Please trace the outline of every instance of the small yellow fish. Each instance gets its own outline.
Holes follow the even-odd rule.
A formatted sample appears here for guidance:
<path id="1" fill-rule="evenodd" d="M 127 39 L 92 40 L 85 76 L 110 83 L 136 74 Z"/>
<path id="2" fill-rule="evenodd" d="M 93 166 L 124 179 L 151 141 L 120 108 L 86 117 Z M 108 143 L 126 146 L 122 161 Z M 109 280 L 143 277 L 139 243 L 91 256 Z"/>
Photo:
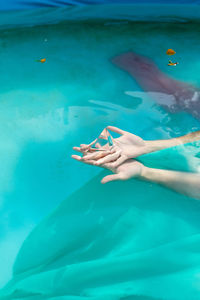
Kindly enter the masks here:
<path id="1" fill-rule="evenodd" d="M 42 63 L 46 62 L 46 58 L 42 58 L 44 59 L 36 60 L 36 62 L 41 62 Z"/>
<path id="2" fill-rule="evenodd" d="M 169 59 L 168 66 L 175 66 L 180 63 L 176 62 L 174 63 L 170 60 Z"/>
<path id="3" fill-rule="evenodd" d="M 174 55 L 176 52 L 172 49 L 168 49 L 166 52 L 167 55 Z"/>

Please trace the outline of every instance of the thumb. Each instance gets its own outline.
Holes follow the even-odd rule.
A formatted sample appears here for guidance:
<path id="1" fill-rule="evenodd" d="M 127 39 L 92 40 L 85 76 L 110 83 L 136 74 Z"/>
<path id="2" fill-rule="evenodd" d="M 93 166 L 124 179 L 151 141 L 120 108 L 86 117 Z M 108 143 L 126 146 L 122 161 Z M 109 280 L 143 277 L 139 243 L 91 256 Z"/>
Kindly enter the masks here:
<path id="1" fill-rule="evenodd" d="M 120 180 L 120 175 L 118 174 L 113 174 L 111 175 L 105 176 L 101 181 L 102 184 L 104 184 L 111 181 Z"/>

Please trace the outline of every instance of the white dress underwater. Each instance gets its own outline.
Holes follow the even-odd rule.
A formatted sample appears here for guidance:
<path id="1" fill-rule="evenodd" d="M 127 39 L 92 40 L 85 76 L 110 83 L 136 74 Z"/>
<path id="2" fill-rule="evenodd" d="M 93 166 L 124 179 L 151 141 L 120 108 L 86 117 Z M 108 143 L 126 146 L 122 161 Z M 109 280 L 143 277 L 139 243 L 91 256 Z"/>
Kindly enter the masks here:
<path id="1" fill-rule="evenodd" d="M 198 299 L 200 295 L 199 275 L 200 271 L 200 217 L 200 206 L 199 201 L 181 195 L 160 186 L 136 180 L 132 180 L 101 185 L 99 180 L 107 173 L 103 171 L 64 201 L 32 231 L 22 246 L 15 263 L 13 278 L 0 293 L 1 299 L 61 300 L 86 299 L 128 299 L 170 299 L 175 300 Z M 198 149 L 196 144 L 190 144 L 183 147 L 179 146 L 143 156 L 140 160 L 145 161 L 146 165 L 169 168 L 173 164 L 172 169 L 194 170 L 193 160 L 189 160 L 190 153 L 195 161 L 199 160 L 196 150 Z"/>

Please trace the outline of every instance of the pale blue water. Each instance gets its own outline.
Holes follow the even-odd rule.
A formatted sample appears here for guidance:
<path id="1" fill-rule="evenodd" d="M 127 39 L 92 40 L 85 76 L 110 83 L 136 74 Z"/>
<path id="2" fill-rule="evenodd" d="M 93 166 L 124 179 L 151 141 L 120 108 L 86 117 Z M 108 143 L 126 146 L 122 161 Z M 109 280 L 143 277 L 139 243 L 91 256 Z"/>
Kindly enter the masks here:
<path id="1" fill-rule="evenodd" d="M 114 125 L 148 139 L 169 138 L 199 129 L 199 121 L 184 113 L 171 115 L 144 94 L 139 92 L 137 97 L 133 97 L 130 92 L 142 91 L 128 75 L 111 64 L 110 58 L 120 53 L 130 50 L 149 57 L 166 73 L 174 78 L 200 86 L 200 49 L 199 38 L 200 28 L 198 24 L 160 24 L 104 21 L 106 22 L 64 22 L 58 25 L 50 25 L 17 29 L 0 30 L 0 132 L 1 136 L 0 149 L 0 283 L 2 288 L 11 278 L 14 267 L 14 278 L 2 292 L 1 299 L 52 299 L 56 300 L 79 299 L 200 299 L 200 264 L 199 245 L 200 239 L 199 202 L 154 185 L 134 180 L 101 186 L 100 179 L 104 176 L 99 168 L 87 166 L 71 160 L 72 146 L 90 141 L 98 135 L 106 125 Z M 177 54 L 176 58 L 181 64 L 176 68 L 170 68 L 166 65 L 168 61 L 165 53 L 168 48 L 176 49 Z M 192 153 L 181 155 L 176 159 L 177 168 L 182 167 L 186 160 L 193 171 L 198 165 L 198 161 L 190 165 Z M 171 169 L 171 161 L 159 155 L 160 164 Z M 42 64 L 34 60 L 46 57 L 46 63 Z M 18 253 L 25 239 L 24 245 L 16 259 Z M 35 228 L 34 233 L 28 235 Z"/>

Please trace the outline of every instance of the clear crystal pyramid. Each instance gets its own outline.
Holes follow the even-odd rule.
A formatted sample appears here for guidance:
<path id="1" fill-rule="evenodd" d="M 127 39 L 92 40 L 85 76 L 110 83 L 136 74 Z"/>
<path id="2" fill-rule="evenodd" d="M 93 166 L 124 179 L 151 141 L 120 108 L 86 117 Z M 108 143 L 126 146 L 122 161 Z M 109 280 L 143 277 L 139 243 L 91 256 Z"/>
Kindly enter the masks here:
<path id="1" fill-rule="evenodd" d="M 112 148 L 113 144 L 113 139 L 109 131 L 105 128 L 101 133 L 92 147 L 93 150 L 102 151 L 108 150 Z"/>

